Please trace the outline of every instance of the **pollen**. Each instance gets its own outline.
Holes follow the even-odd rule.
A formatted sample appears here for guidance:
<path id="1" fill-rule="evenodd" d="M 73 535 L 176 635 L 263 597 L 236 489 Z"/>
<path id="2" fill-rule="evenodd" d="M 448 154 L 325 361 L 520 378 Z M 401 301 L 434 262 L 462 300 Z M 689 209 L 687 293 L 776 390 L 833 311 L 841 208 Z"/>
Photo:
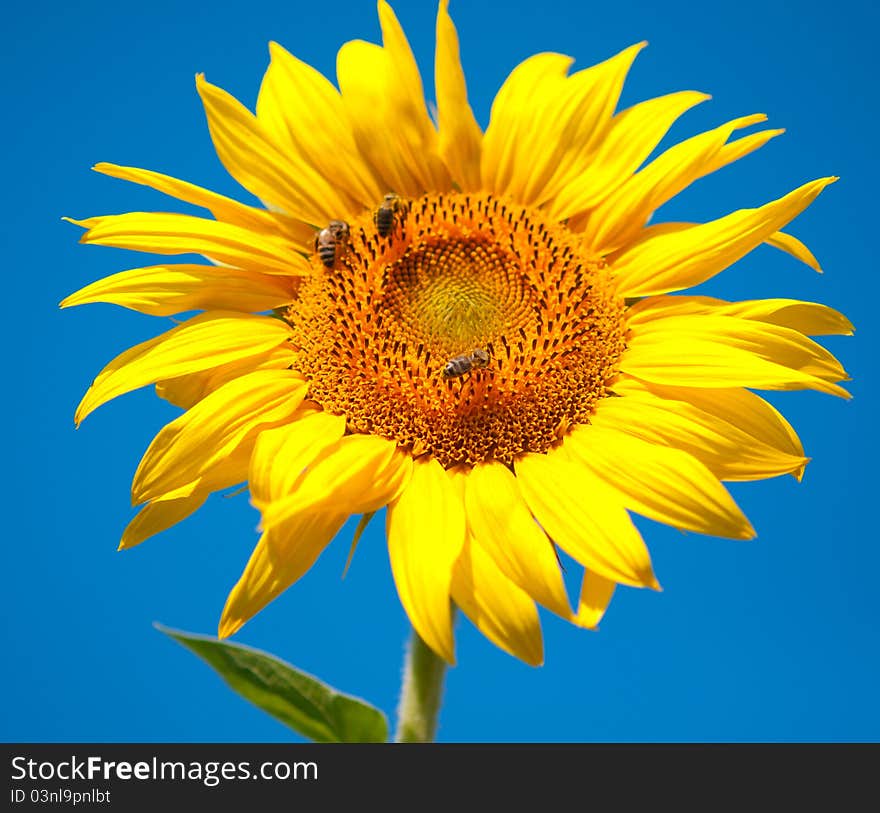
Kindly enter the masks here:
<path id="1" fill-rule="evenodd" d="M 312 259 L 313 271 L 285 316 L 292 329 L 297 368 L 309 383 L 309 398 L 331 413 L 346 415 L 349 431 L 384 436 L 417 454 L 431 453 L 445 468 L 495 459 L 510 464 L 520 452 L 546 452 L 572 425 L 586 423 L 616 377 L 625 342 L 625 306 L 602 259 L 585 255 L 577 238 L 562 225 L 550 223 L 538 212 L 489 195 L 428 195 L 405 203 L 387 237 L 380 237 L 370 211 L 351 221 L 348 241 L 337 243 L 335 261 L 329 269 L 316 254 Z M 490 362 L 451 378 L 442 374 L 449 360 L 483 350 Z"/>

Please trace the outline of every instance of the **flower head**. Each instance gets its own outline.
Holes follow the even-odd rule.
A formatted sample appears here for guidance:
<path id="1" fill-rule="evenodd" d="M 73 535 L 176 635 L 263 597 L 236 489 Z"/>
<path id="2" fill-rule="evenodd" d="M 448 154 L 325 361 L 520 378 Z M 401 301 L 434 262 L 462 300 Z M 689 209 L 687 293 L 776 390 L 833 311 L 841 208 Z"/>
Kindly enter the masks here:
<path id="1" fill-rule="evenodd" d="M 807 247 L 781 230 L 835 178 L 813 181 L 774 201 L 705 223 L 648 223 L 656 209 L 691 183 L 747 155 L 782 131 L 766 129 L 735 138 L 736 131 L 765 121 L 761 114 L 741 117 L 683 141 L 645 163 L 676 119 L 708 96 L 692 91 L 673 93 L 616 112 L 623 81 L 643 43 L 575 74 L 568 56 L 537 54 L 514 69 L 499 91 L 483 134 L 468 104 L 455 30 L 442 0 L 437 16 L 436 125 L 429 116 L 413 54 L 389 5 L 378 3 L 384 45 L 347 42 L 337 56 L 338 87 L 275 44 L 254 114 L 199 75 L 196 79 L 216 151 L 229 172 L 266 207 L 251 206 L 152 171 L 99 163 L 97 171 L 145 185 L 207 210 L 211 216 L 134 212 L 82 220 L 83 241 L 169 255 L 202 254 L 202 264 L 166 264 L 125 271 L 90 285 L 64 301 L 65 306 L 103 300 L 157 316 L 204 311 L 112 360 L 82 398 L 76 421 L 119 394 L 153 383 L 159 395 L 186 411 L 158 434 L 137 469 L 131 493 L 142 509 L 123 534 L 121 547 L 131 547 L 193 513 L 211 493 L 246 481 L 262 519 L 262 535 L 222 614 L 220 633 L 228 636 L 305 573 L 351 515 L 387 510 L 387 538 L 394 581 L 413 626 L 433 650 L 453 662 L 452 602 L 496 644 L 533 665 L 544 658 L 536 602 L 577 625 L 595 627 L 618 584 L 658 588 L 646 545 L 629 517 L 632 512 L 687 530 L 745 540 L 755 533 L 720 481 L 801 474 L 807 461 L 794 429 L 753 390 L 810 389 L 845 397 L 843 367 L 809 336 L 852 332 L 844 316 L 822 305 L 785 299 L 732 302 L 677 293 L 715 276 L 765 241 L 819 269 Z M 584 567 L 581 594 L 573 607 L 562 581 L 557 548 Z"/>

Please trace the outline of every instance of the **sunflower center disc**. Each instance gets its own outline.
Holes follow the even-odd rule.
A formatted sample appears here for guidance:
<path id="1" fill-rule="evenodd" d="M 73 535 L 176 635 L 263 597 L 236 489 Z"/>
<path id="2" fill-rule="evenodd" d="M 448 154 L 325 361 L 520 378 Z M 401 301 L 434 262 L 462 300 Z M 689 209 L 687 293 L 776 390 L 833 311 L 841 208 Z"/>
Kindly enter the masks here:
<path id="1" fill-rule="evenodd" d="M 541 213 L 486 195 L 428 195 L 410 202 L 398 215 L 388 238 L 379 237 L 370 212 L 350 222 L 351 241 L 337 247 L 335 266 L 327 270 L 317 256 L 313 257 L 314 276 L 302 284 L 298 300 L 287 314 L 297 351 L 295 366 L 310 382 L 309 397 L 331 413 L 346 414 L 350 431 L 382 435 L 418 453 L 430 452 L 446 467 L 495 459 L 509 463 L 522 451 L 545 452 L 573 424 L 586 422 L 616 375 L 618 360 L 625 346 L 624 301 L 615 294 L 603 262 L 582 255 L 577 236 L 543 219 Z M 489 355 L 489 366 L 454 378 L 444 377 L 443 370 L 450 358 L 484 349 Z"/>

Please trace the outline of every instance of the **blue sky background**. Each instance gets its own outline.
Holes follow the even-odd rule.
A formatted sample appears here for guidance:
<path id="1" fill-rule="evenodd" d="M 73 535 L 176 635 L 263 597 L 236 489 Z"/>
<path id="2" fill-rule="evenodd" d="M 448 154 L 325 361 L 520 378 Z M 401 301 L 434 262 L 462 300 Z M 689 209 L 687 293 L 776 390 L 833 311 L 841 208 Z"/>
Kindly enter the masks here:
<path id="1" fill-rule="evenodd" d="M 730 299 L 775 296 L 821 301 L 843 310 L 857 326 L 857 336 L 826 341 L 851 372 L 854 399 L 848 403 L 812 392 L 775 394 L 771 399 L 797 426 L 812 461 L 802 485 L 789 478 L 731 486 L 760 535 L 749 544 L 683 534 L 640 520 L 664 593 L 621 589 L 599 633 L 582 632 L 545 613 L 546 666 L 533 670 L 496 649 L 460 618 L 457 630 L 459 665 L 450 671 L 439 736 L 442 741 L 734 741 L 877 740 L 880 730 L 877 576 L 880 566 L 875 504 L 877 307 L 876 198 L 876 12 L 868 3 L 747 0 L 737 3 L 453 3 L 473 107 L 484 126 L 494 93 L 512 67 L 534 51 L 570 53 L 582 68 L 644 38 L 651 44 L 636 61 L 622 104 L 689 87 L 714 94 L 714 100 L 685 115 L 669 136 L 676 140 L 748 112 L 764 112 L 788 133 L 761 151 L 691 188 L 662 213 L 670 220 L 709 219 L 778 197 L 806 180 L 829 174 L 843 176 L 790 229 L 813 248 L 827 271 L 822 277 L 774 249 L 762 248 L 704 289 Z M 3 129 L 6 413 L 2 616 L 3 741 L 283 741 L 296 736 L 231 693 L 205 665 L 153 629 L 152 621 L 202 633 L 214 632 L 222 605 L 256 541 L 257 515 L 245 496 L 213 498 L 196 516 L 131 552 L 116 553 L 117 539 L 131 515 L 128 490 L 139 456 L 175 411 L 147 389 L 110 402 L 74 432 L 73 409 L 94 375 L 117 353 L 170 327 L 169 323 L 103 304 L 59 312 L 57 301 L 93 279 L 155 260 L 111 249 L 78 246 L 79 230 L 59 219 L 136 210 L 186 210 L 166 197 L 89 171 L 98 160 L 147 167 L 250 200 L 224 172 L 212 149 L 192 77 L 198 70 L 252 107 L 273 38 L 330 76 L 342 41 L 380 36 L 374 3 L 175 3 L 20 4 L 4 12 L 6 35 L 0 59 L 7 124 Z M 366 534 L 346 581 L 340 580 L 349 542 L 339 538 L 304 579 L 243 629 L 235 639 L 271 651 L 394 714 L 407 623 L 393 586 L 380 521 Z M 435 8 L 430 2 L 397 2 L 397 9 L 431 88 Z"/>

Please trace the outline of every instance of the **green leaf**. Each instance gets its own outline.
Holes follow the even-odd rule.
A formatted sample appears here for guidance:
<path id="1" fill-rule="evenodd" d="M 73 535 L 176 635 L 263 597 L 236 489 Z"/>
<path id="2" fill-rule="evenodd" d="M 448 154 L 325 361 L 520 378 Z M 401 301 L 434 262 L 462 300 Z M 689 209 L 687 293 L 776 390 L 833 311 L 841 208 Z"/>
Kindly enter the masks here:
<path id="1" fill-rule="evenodd" d="M 168 628 L 156 623 L 155 627 L 200 657 L 216 670 L 229 686 L 240 695 L 302 735 L 316 742 L 386 742 L 388 738 L 388 721 L 381 711 L 359 699 L 339 692 L 316 678 L 267 653 L 249 647 L 220 640 L 209 636 L 193 634 Z"/>
<path id="2" fill-rule="evenodd" d="M 342 576 L 343 580 L 349 569 L 358 543 L 364 531 L 376 512 L 372 511 L 362 515 L 355 530 L 349 553 L 345 565 Z"/>

